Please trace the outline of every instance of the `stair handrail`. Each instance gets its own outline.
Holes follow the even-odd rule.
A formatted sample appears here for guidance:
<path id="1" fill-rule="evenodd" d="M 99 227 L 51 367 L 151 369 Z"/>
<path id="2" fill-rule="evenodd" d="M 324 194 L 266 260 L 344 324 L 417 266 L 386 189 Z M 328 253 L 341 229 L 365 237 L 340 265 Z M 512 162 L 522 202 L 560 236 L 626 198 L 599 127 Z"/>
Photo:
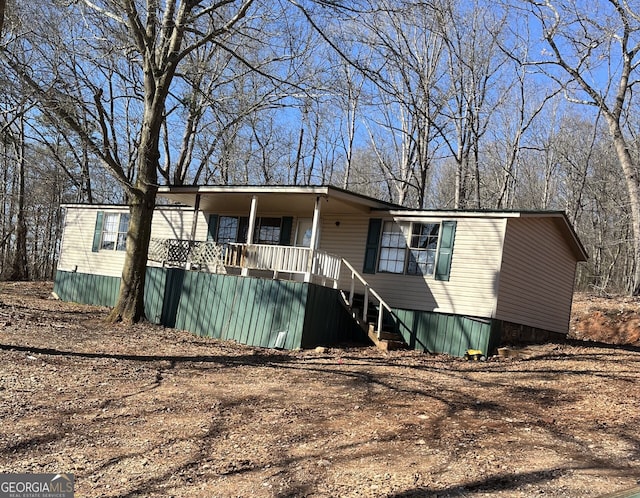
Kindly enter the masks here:
<path id="1" fill-rule="evenodd" d="M 368 298 L 370 293 L 377 301 L 379 305 L 376 332 L 378 339 L 380 339 L 380 334 L 382 329 L 383 315 L 385 308 L 390 314 L 394 314 L 391 308 L 377 292 L 371 286 L 366 280 L 346 259 L 342 258 L 342 262 L 348 269 L 351 273 L 351 278 L 349 297 L 347 305 L 351 308 L 353 304 L 353 300 L 355 289 L 355 279 L 357 278 L 364 288 L 364 300 L 362 320 L 366 323 L 368 311 Z"/>

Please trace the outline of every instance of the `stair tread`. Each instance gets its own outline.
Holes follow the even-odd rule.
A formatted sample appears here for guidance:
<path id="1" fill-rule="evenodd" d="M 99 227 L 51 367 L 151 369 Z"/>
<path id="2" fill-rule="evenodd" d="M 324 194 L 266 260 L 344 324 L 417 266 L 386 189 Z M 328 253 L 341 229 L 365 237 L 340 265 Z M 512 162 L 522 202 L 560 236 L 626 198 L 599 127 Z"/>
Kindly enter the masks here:
<path id="1" fill-rule="evenodd" d="M 400 340 L 380 339 L 375 331 L 372 326 L 370 326 L 368 334 L 369 337 L 376 346 L 381 349 L 389 351 L 390 350 L 401 349 L 406 347 L 404 340 Z"/>
<path id="2" fill-rule="evenodd" d="M 379 307 L 374 303 L 369 303 L 367 308 L 368 312 L 365 320 L 361 317 L 364 304 L 364 296 L 361 294 L 353 294 L 350 305 L 345 293 L 341 291 L 342 299 L 343 304 L 356 322 L 368 336 L 371 341 L 379 348 L 383 350 L 390 350 L 406 348 L 407 346 L 402 335 L 394 330 L 385 330 L 385 326 L 396 327 L 392 320 L 383 320 L 382 329 L 379 334 L 376 330 L 379 316 Z"/>

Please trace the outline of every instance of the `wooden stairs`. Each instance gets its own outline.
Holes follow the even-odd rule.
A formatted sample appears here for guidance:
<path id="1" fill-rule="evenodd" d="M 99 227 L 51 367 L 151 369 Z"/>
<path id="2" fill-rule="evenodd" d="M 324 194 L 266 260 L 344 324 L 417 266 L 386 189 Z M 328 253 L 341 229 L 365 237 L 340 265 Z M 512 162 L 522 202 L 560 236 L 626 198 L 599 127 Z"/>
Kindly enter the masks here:
<path id="1" fill-rule="evenodd" d="M 396 325 L 392 317 L 383 308 L 382 326 L 381 330 L 377 330 L 377 326 L 379 319 L 380 307 L 375 303 L 368 301 L 366 308 L 367 314 L 366 319 L 363 318 L 364 302 L 364 294 L 353 294 L 351 306 L 343 293 L 343 304 L 356 322 L 375 346 L 382 350 L 388 351 L 408 348 L 401 334 L 395 331 Z"/>
<path id="2" fill-rule="evenodd" d="M 387 351 L 401 349 L 405 349 L 408 347 L 401 335 L 396 332 L 390 332 L 380 331 L 379 333 L 375 331 L 375 326 L 370 323 L 368 331 L 368 337 L 378 348 Z"/>
<path id="3" fill-rule="evenodd" d="M 408 347 L 402 337 L 397 331 L 397 326 L 392 309 L 384 300 L 370 285 L 365 279 L 344 257 L 340 262 L 349 270 L 351 283 L 349 292 L 340 291 L 342 303 L 369 339 L 379 348 L 386 351 Z M 364 292 L 356 294 L 356 286 Z"/>

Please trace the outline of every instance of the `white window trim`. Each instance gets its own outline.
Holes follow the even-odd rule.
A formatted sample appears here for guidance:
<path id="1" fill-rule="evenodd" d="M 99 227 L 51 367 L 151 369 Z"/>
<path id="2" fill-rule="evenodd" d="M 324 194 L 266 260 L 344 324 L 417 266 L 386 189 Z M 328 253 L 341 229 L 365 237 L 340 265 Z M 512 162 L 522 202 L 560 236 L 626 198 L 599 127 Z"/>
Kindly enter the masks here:
<path id="1" fill-rule="evenodd" d="M 376 273 L 395 275 L 402 275 L 426 278 L 434 278 L 437 266 L 442 234 L 442 220 L 435 220 L 427 221 L 383 219 L 380 234 L 380 239 L 378 245 L 378 252 L 376 266 Z M 425 274 L 419 273 L 407 273 L 411 249 L 411 240 L 414 224 L 426 225 L 429 224 L 439 225 L 437 245 L 434 250 L 435 256 L 432 273 Z M 396 272 L 380 269 L 380 256 L 383 248 L 382 243 L 382 239 L 384 231 L 384 225 L 389 222 L 393 223 L 399 226 L 400 230 L 404 237 L 405 244 L 403 248 L 404 256 L 403 268 L 401 272 Z"/>
<path id="2" fill-rule="evenodd" d="M 102 251 L 115 251 L 122 252 L 126 251 L 126 238 L 130 220 L 128 220 L 124 231 L 120 230 L 122 216 L 130 216 L 129 212 L 105 212 L 101 230 L 99 250 Z M 115 225 L 115 230 L 107 230 L 107 223 L 108 217 L 118 216 Z M 105 239 L 105 234 L 115 234 L 115 237 L 113 241 L 108 241 L 113 243 L 113 247 L 104 247 Z M 119 241 L 122 234 L 124 237 L 124 245 L 120 247 Z"/>

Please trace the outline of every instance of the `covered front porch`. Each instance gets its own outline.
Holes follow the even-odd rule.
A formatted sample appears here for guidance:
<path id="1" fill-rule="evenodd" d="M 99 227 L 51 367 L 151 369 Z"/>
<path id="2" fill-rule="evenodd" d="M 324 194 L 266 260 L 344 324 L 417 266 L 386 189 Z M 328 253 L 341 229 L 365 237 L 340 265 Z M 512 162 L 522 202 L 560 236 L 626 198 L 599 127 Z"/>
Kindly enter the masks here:
<path id="1" fill-rule="evenodd" d="M 340 302 L 362 329 L 366 331 L 376 343 L 381 340 L 383 316 L 391 314 L 391 308 L 350 262 L 348 256 L 363 255 L 367 244 L 366 228 L 372 213 L 378 210 L 387 210 L 394 205 L 329 186 L 285 186 L 264 188 L 247 186 L 187 186 L 161 188 L 157 194 L 173 203 L 191 207 L 193 212 L 191 228 L 187 223 L 181 237 L 153 238 L 148 252 L 149 266 L 175 268 L 220 275 L 267 278 L 276 281 L 289 281 L 315 284 L 337 290 Z"/>
<path id="2" fill-rule="evenodd" d="M 156 266 L 178 267 L 209 272 L 246 276 L 268 276 L 279 279 L 318 283 L 325 286 L 338 288 L 343 251 L 350 242 L 341 242 L 341 225 L 347 217 L 367 217 L 373 209 L 389 208 L 390 204 L 329 186 L 285 186 L 268 188 L 247 186 L 183 186 L 179 187 L 161 187 L 157 195 L 172 204 L 180 204 L 193 208 L 192 226 L 179 236 L 155 237 L 151 242 L 149 253 L 150 264 Z M 323 232 L 330 235 L 331 243 L 323 243 Z M 364 248 L 364 239 L 356 242 Z"/>

